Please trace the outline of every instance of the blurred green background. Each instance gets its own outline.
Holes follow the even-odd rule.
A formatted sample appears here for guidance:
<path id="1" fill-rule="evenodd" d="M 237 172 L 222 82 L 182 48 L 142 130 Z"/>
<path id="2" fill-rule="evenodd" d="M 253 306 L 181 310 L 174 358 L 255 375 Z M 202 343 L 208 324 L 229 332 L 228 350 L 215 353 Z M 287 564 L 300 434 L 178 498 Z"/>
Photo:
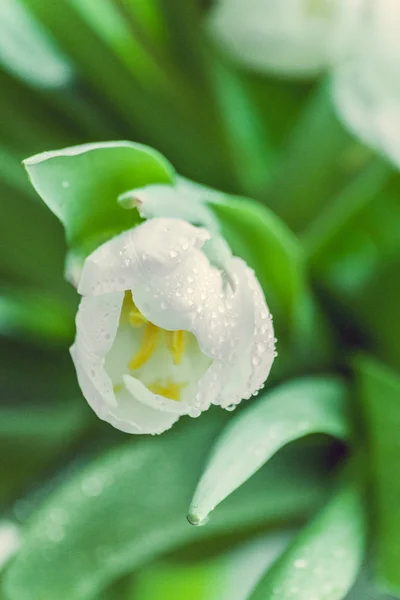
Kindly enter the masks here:
<path id="1" fill-rule="evenodd" d="M 265 76 L 238 67 L 211 43 L 205 25 L 211 1 L 185 0 L 0 0 L 0 376 L 0 566 L 14 546 L 17 551 L 0 573 L 2 600 L 204 600 L 246 600 L 268 566 L 293 539 L 308 542 L 314 517 L 331 496 L 348 455 L 360 457 L 367 544 L 355 544 L 354 572 L 333 590 L 324 588 L 312 569 L 305 569 L 302 595 L 295 588 L 267 587 L 253 598 L 381 600 L 400 595 L 400 511 L 399 507 L 400 343 L 400 177 L 397 169 L 353 138 L 337 120 L 331 103 L 329 74 L 304 82 Z M 311 430 L 276 454 L 262 469 L 216 509 L 206 527 L 192 528 L 184 518 L 213 444 L 228 422 L 248 410 L 241 407 L 233 415 L 214 408 L 199 419 L 183 418 L 173 430 L 158 438 L 130 437 L 97 420 L 82 398 L 67 350 L 73 339 L 78 295 L 63 277 L 66 248 L 62 226 L 32 189 L 20 161 L 31 155 L 85 142 L 126 139 L 148 144 L 163 153 L 181 175 L 242 198 L 232 199 L 232 212 L 219 216 L 233 250 L 253 262 L 274 314 L 279 354 L 265 392 L 293 384 L 292 406 L 296 407 L 296 382 L 307 376 L 311 391 L 330 374 L 344 383 L 350 433 L 345 443 Z M 338 529 L 318 525 L 327 552 Z M 255 199 L 260 206 L 247 215 L 245 196 Z M 293 576 L 277 563 L 277 580 Z M 263 226 L 257 229 L 258 209 Z"/>

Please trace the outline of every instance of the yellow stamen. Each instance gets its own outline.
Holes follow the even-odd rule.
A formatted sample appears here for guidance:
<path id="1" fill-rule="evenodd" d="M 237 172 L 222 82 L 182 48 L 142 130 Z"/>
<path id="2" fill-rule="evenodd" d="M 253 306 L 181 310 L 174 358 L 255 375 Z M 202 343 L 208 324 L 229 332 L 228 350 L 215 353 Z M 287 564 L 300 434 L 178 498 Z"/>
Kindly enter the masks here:
<path id="1" fill-rule="evenodd" d="M 151 323 L 149 321 L 146 325 L 143 336 L 141 346 L 135 356 L 131 360 L 128 364 L 129 369 L 134 370 L 140 367 L 149 360 L 156 348 L 158 336 L 160 329 Z"/>
<path id="2" fill-rule="evenodd" d="M 167 344 L 168 348 L 172 355 L 173 361 L 175 365 L 180 365 L 181 363 L 185 347 L 185 335 L 183 330 L 178 330 L 176 331 L 166 331 L 167 339 Z"/>
<path id="3" fill-rule="evenodd" d="M 135 327 L 139 327 L 146 324 L 148 321 L 137 308 L 133 301 L 131 292 L 126 290 L 124 297 L 121 313 L 120 319 L 120 323 L 124 323 L 128 322 L 131 326 Z"/>
<path id="4" fill-rule="evenodd" d="M 135 305 L 129 312 L 128 315 L 128 319 L 131 326 L 135 327 L 139 327 L 147 323 L 148 322 L 147 320 L 137 308 Z"/>
<path id="5" fill-rule="evenodd" d="M 113 387 L 113 389 L 114 393 L 118 393 L 123 387 L 123 385 L 121 384 L 115 384 Z"/>
<path id="6" fill-rule="evenodd" d="M 178 384 L 171 380 L 167 380 L 165 384 L 159 380 L 155 380 L 151 385 L 147 386 L 149 390 L 154 393 L 162 396 L 169 399 L 180 402 L 181 398 L 181 389 L 186 386 L 186 383 Z"/>

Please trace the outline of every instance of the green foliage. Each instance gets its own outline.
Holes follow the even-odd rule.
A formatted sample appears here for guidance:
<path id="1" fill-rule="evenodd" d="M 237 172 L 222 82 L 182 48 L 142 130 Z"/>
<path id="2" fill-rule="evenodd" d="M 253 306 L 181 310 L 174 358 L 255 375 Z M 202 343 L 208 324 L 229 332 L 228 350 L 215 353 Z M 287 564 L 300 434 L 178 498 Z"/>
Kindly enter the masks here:
<path id="1" fill-rule="evenodd" d="M 329 80 L 291 81 L 244 70 L 210 43 L 204 23 L 211 2 L 204 0 L 72 0 L 55 4 L 47 0 L 0 1 L 0 241 L 0 497 L 1 517 L 19 524 L 24 543 L 0 575 L 0 600 L 145 600 L 158 598 L 224 600 L 389 600 L 400 595 L 399 446 L 400 366 L 400 179 L 395 169 L 351 137 L 340 124 L 333 110 Z M 153 183 L 174 184 L 175 171 L 183 176 L 223 192 L 207 200 L 231 248 L 255 270 L 273 313 L 279 353 L 268 384 L 276 386 L 231 415 L 212 410 L 197 421 L 186 419 L 161 438 L 130 438 L 98 422 L 80 395 L 68 353 L 73 334 L 78 294 L 62 279 L 66 252 L 70 267 L 105 240 L 141 222 L 137 210 L 125 210 L 116 200 L 121 193 Z M 257 559 L 246 559 L 248 539 L 297 526 L 298 530 L 286 551 L 280 545 L 274 565 L 262 564 L 252 585 L 240 596 L 239 574 L 244 581 Z M 333 496 L 332 481 L 348 453 L 365 458 L 357 476 L 350 470 Z M 184 518 L 194 493 L 190 521 L 201 522 L 220 501 L 206 527 L 192 528 Z M 365 553 L 369 559 L 352 591 L 346 595 L 356 578 Z M 33 188 L 20 162 L 24 160 Z M 371 534 L 366 554 L 366 528 Z"/>
<path id="2" fill-rule="evenodd" d="M 137 212 L 124 210 L 117 203 L 117 197 L 128 190 L 154 183 L 170 183 L 173 177 L 173 170 L 164 158 L 154 150 L 129 142 L 107 142 L 90 144 L 42 154 L 28 159 L 24 163 L 33 186 L 44 201 L 64 225 L 68 242 L 72 250 L 84 246 L 90 241 L 95 245 L 118 233 L 135 225 L 139 219 Z"/>
<path id="3" fill-rule="evenodd" d="M 323 600 L 342 600 L 355 581 L 364 556 L 366 537 L 366 523 L 362 490 L 357 481 L 343 486 L 328 504 L 309 525 L 305 527 L 295 540 L 267 573 L 250 596 L 250 600 L 309 600 L 314 597 Z"/>
<path id="4" fill-rule="evenodd" d="M 189 512 L 189 520 L 195 524 L 204 520 L 212 509 L 250 477 L 282 447 L 296 439 L 315 433 L 324 433 L 344 440 L 348 438 L 350 433 L 346 388 L 340 380 L 324 378 L 293 381 L 277 388 L 264 396 L 259 402 L 245 410 L 237 418 L 232 420 L 219 438 L 196 490 Z"/>
<path id="5" fill-rule="evenodd" d="M 177 431 L 170 432 L 157 439 L 141 439 L 138 443 L 125 444 L 94 461 L 59 488 L 33 517 L 26 532 L 26 538 L 22 549 L 6 574 L 5 584 L 7 597 L 11 600 L 39 600 L 48 594 L 63 600 L 79 600 L 95 597 L 96 593 L 120 575 L 162 554 L 187 544 L 215 538 L 220 535 L 285 522 L 291 523 L 304 516 L 321 498 L 321 487 L 315 475 L 320 469 L 317 456 L 314 465 L 308 464 L 311 454 L 286 457 L 274 465 L 248 489 L 243 488 L 234 501 L 227 504 L 225 509 L 209 526 L 199 529 L 190 527 L 183 516 L 199 470 L 209 447 L 224 419 L 209 414 Z M 305 466 L 301 475 L 292 470 L 293 459 Z M 264 498 L 269 488 L 269 498 Z"/>
<path id="6" fill-rule="evenodd" d="M 376 520 L 375 527 L 377 538 L 377 551 L 375 566 L 380 585 L 386 590 L 398 595 L 400 591 L 400 579 L 398 566 L 400 559 L 400 515 L 398 509 L 399 487 L 398 468 L 400 457 L 400 442 L 398 433 L 400 425 L 400 376 L 375 360 L 364 356 L 356 359 L 354 365 L 356 374 L 359 399 L 362 405 L 365 417 L 366 438 L 368 445 L 368 456 L 370 460 L 372 493 L 374 501 L 373 509 Z"/>

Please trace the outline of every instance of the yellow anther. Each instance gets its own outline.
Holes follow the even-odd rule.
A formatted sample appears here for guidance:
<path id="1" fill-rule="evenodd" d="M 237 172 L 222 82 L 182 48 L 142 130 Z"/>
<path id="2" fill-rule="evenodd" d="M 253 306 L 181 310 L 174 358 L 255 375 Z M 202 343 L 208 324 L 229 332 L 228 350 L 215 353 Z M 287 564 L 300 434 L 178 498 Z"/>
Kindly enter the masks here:
<path id="1" fill-rule="evenodd" d="M 124 297 L 121 313 L 120 319 L 120 323 L 124 323 L 128 322 L 131 326 L 135 327 L 139 327 L 146 324 L 148 321 L 142 314 L 133 302 L 132 295 L 130 291 L 126 291 Z"/>
<path id="2" fill-rule="evenodd" d="M 149 390 L 154 393 L 162 396 L 169 399 L 180 402 L 181 398 L 181 392 L 182 388 L 186 386 L 186 383 L 179 384 L 172 381 L 173 380 L 168 380 L 164 383 L 160 380 L 155 380 L 151 385 L 147 386 Z"/>
<path id="3" fill-rule="evenodd" d="M 166 331 L 167 339 L 167 344 L 168 348 L 172 355 L 173 361 L 175 365 L 180 365 L 181 363 L 185 347 L 185 332 L 182 330 L 178 330 L 176 331 Z"/>
<path id="4" fill-rule="evenodd" d="M 117 393 L 123 389 L 123 384 L 115 384 L 114 386 L 113 384 L 113 389 L 114 393 Z"/>
<path id="5" fill-rule="evenodd" d="M 147 323 L 148 322 L 147 320 L 137 308 L 136 306 L 129 311 L 128 316 L 129 323 L 134 327 L 139 327 Z"/>
<path id="6" fill-rule="evenodd" d="M 131 360 L 128 364 L 129 369 L 134 370 L 139 368 L 149 360 L 156 348 L 158 336 L 160 330 L 153 323 L 148 322 L 145 327 L 141 346 L 135 356 Z"/>

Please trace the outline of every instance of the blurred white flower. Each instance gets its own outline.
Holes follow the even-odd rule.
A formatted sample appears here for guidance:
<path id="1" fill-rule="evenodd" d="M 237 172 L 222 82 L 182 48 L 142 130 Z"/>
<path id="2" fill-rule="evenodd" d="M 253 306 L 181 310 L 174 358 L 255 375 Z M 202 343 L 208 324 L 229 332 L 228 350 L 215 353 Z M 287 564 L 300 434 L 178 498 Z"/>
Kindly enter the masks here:
<path id="1" fill-rule="evenodd" d="M 273 72 L 288 76 L 313 76 L 325 68 L 332 74 L 332 95 L 337 114 L 342 121 L 362 142 L 386 156 L 399 166 L 400 160 L 400 0 L 217 0 L 209 16 L 208 26 L 213 36 L 235 60 L 261 72 Z"/>
<path id="2" fill-rule="evenodd" d="M 4 520 L 0 522 L 0 570 L 15 553 L 19 548 L 21 544 L 21 537 L 20 532 L 18 526 L 10 521 Z"/>
<path id="3" fill-rule="evenodd" d="M 329 64 L 336 33 L 336 24 L 340 2 L 336 0 L 217 0 L 209 15 L 208 28 L 215 39 L 234 59 L 253 69 L 265 72 L 276 72 L 280 74 L 292 76 L 311 76 L 317 74 Z"/>
<path id="4" fill-rule="evenodd" d="M 339 116 L 352 132 L 370 147 L 384 154 L 400 166 L 400 0 L 351 0 L 348 5 L 348 20 L 354 25 L 349 42 L 336 57 L 333 69 L 333 98 Z"/>
<path id="5" fill-rule="evenodd" d="M 268 376 L 274 357 L 274 336 L 271 317 L 259 284 L 252 270 L 239 258 L 233 257 L 223 239 L 203 227 L 195 226 L 173 214 L 180 211 L 183 216 L 192 210 L 188 201 L 179 208 L 180 192 L 170 186 L 154 185 L 134 192 L 142 215 L 165 213 L 166 203 L 173 217 L 154 217 L 108 241 L 92 253 L 85 261 L 78 288 L 83 297 L 78 311 L 76 340 L 71 350 L 82 392 L 97 415 L 119 429 L 131 433 L 160 433 L 168 429 L 185 413 L 197 417 L 212 404 L 230 408 L 259 390 Z M 198 218 L 201 223 L 210 218 L 205 204 L 198 207 Z M 121 201 L 129 203 L 129 195 Z"/>

